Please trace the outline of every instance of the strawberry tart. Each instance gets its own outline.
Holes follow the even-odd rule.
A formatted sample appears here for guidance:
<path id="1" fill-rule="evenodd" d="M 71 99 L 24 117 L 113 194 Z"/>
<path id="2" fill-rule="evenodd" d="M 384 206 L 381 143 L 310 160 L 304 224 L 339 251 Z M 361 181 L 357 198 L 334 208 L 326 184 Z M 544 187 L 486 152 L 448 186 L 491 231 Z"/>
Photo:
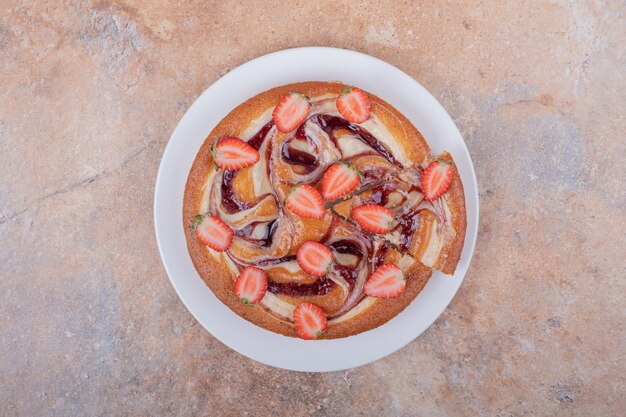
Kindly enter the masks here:
<path id="1" fill-rule="evenodd" d="M 434 268 L 450 275 L 455 271 L 464 243 L 466 220 L 463 186 L 450 153 L 433 156 L 421 133 L 396 108 L 362 89 L 336 82 L 304 82 L 271 89 L 247 100 L 228 114 L 211 132 L 199 150 L 188 177 L 184 197 L 183 218 L 189 254 L 201 278 L 224 304 L 247 320 L 269 330 L 289 336 L 311 339 L 347 337 L 380 326 L 401 312 L 424 288 Z"/>

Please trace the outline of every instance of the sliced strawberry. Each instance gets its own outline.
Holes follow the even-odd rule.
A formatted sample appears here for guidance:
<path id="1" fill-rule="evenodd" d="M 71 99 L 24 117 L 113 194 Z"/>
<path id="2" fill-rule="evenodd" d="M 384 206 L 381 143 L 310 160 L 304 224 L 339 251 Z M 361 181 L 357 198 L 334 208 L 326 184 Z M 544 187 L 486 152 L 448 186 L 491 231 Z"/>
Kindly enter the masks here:
<path id="1" fill-rule="evenodd" d="M 383 264 L 375 270 L 365 284 L 363 292 L 367 295 L 372 297 L 384 299 L 397 297 L 403 292 L 406 286 L 406 282 L 401 269 L 397 266 L 389 264 Z"/>
<path id="2" fill-rule="evenodd" d="M 350 163 L 344 162 L 340 162 L 330 166 L 324 175 L 322 182 L 322 195 L 325 200 L 333 200 L 347 194 L 355 188 L 359 184 L 361 179 L 360 172 L 355 169 Z"/>
<path id="3" fill-rule="evenodd" d="M 222 221 L 218 218 L 213 216 L 209 216 L 197 215 L 191 230 L 195 233 L 197 239 L 203 244 L 219 252 L 222 252 L 228 249 L 233 237 L 233 231 Z"/>
<path id="4" fill-rule="evenodd" d="M 444 161 L 437 160 L 430 163 L 421 176 L 421 184 L 424 195 L 424 199 L 430 201 L 437 199 L 449 189 L 453 176 L 453 169 L 451 164 Z"/>
<path id="5" fill-rule="evenodd" d="M 352 218 L 364 229 L 372 233 L 381 234 L 387 233 L 391 228 L 394 219 L 392 211 L 382 206 L 375 204 L 366 204 L 361 206 L 357 207 L 352 210 Z"/>
<path id="6" fill-rule="evenodd" d="M 336 106 L 340 114 L 347 120 L 353 123 L 362 123 L 370 118 L 371 108 L 369 97 L 364 91 L 356 87 L 351 86 L 347 86 L 340 94 L 336 101 Z"/>
<path id="7" fill-rule="evenodd" d="M 327 319 L 322 309 L 316 305 L 309 302 L 304 302 L 297 306 L 294 311 L 294 318 L 295 328 L 298 334 L 302 339 L 309 340 L 315 339 L 321 335 L 328 325 Z"/>
<path id="8" fill-rule="evenodd" d="M 220 168 L 227 170 L 237 170 L 252 165 L 258 161 L 260 157 L 258 151 L 248 144 L 240 139 L 235 137 L 224 137 L 219 141 L 214 150 L 214 160 L 216 165 Z"/>
<path id="9" fill-rule="evenodd" d="M 333 256 L 331 250 L 320 243 L 312 241 L 307 241 L 302 244 L 297 253 L 297 261 L 303 271 L 304 270 L 308 274 L 320 277 L 325 275 L 328 271 L 333 261 Z"/>
<path id="10" fill-rule="evenodd" d="M 314 188 L 304 183 L 293 188 L 285 200 L 285 204 L 288 209 L 301 217 L 308 218 L 314 218 L 318 219 L 323 217 L 325 212 L 323 199 L 319 192 Z"/>
<path id="11" fill-rule="evenodd" d="M 244 304 L 255 304 L 263 298 L 266 292 L 268 285 L 268 279 L 265 273 L 262 269 L 252 266 L 248 266 L 242 270 L 235 283 L 234 293 Z"/>
<path id="12" fill-rule="evenodd" d="M 290 132 L 303 122 L 308 114 L 311 106 L 308 97 L 302 94 L 295 92 L 290 92 L 284 96 L 274 110 L 272 117 L 279 131 L 286 133 Z"/>

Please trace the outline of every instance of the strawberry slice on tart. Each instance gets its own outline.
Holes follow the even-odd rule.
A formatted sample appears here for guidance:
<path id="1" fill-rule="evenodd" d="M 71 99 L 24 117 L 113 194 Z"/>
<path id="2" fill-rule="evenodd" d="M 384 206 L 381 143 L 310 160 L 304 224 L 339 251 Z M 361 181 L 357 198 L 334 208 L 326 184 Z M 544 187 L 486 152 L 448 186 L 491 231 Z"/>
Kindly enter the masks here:
<path id="1" fill-rule="evenodd" d="M 213 150 L 214 162 L 220 168 L 227 170 L 238 170 L 255 164 L 260 158 L 258 151 L 251 146 L 249 144 L 238 138 L 229 136 L 230 137 L 221 138 Z"/>
<path id="2" fill-rule="evenodd" d="M 291 211 L 301 217 L 319 219 L 323 217 L 325 212 L 323 199 L 319 192 L 311 186 L 306 184 L 301 184 L 294 187 L 289 193 L 285 201 L 285 206 Z"/>
<path id="3" fill-rule="evenodd" d="M 268 279 L 266 274 L 262 269 L 252 266 L 248 266 L 241 271 L 235 283 L 235 287 L 234 289 L 236 297 L 240 299 L 245 304 L 252 305 L 260 301 L 265 295 L 268 285 Z"/>
<path id="4" fill-rule="evenodd" d="M 368 95 L 362 90 L 357 87 L 351 86 L 346 86 L 337 99 L 336 104 L 337 109 L 344 118 L 352 123 L 362 123 L 368 120 L 371 115 L 371 105 Z"/>
<path id="5" fill-rule="evenodd" d="M 311 340 L 318 338 L 328 326 L 328 321 L 322 309 L 313 303 L 307 302 L 302 302 L 294 309 L 294 318 L 295 328 L 298 334 L 302 339 Z"/>
<path id="6" fill-rule="evenodd" d="M 397 266 L 389 264 L 383 264 L 375 270 L 366 282 L 363 290 L 366 295 L 377 298 L 384 299 L 397 297 L 405 290 L 406 282 L 402 270 Z"/>
<path id="7" fill-rule="evenodd" d="M 290 92 L 284 96 L 274 110 L 272 116 L 272 118 L 277 128 L 280 132 L 287 133 L 293 130 L 305 120 L 310 110 L 311 106 L 308 97 L 302 94 L 295 92 Z"/>
<path id="8" fill-rule="evenodd" d="M 336 199 L 349 193 L 358 186 L 361 180 L 361 173 L 348 162 L 339 162 L 330 166 L 327 170 L 322 180 L 322 195 L 324 199 L 328 201 Z"/>
<path id="9" fill-rule="evenodd" d="M 192 226 L 192 231 L 195 235 L 198 241 L 216 251 L 221 252 L 226 251 L 230 245 L 234 234 L 230 227 L 217 217 L 208 215 L 197 215 Z"/>
<path id="10" fill-rule="evenodd" d="M 330 268 L 333 262 L 333 254 L 329 248 L 320 243 L 312 241 L 305 241 L 297 251 L 297 261 L 302 270 L 311 275 L 319 277 L 324 276 Z"/>
<path id="11" fill-rule="evenodd" d="M 448 190 L 451 184 L 453 177 L 453 168 L 451 163 L 441 160 L 435 160 L 429 164 L 423 173 L 420 180 L 425 200 L 430 201 L 436 200 Z"/>
<path id="12" fill-rule="evenodd" d="M 357 207 L 352 210 L 352 218 L 366 231 L 377 234 L 383 234 L 389 232 L 394 222 L 393 212 L 387 208 L 376 204 L 367 204 Z"/>

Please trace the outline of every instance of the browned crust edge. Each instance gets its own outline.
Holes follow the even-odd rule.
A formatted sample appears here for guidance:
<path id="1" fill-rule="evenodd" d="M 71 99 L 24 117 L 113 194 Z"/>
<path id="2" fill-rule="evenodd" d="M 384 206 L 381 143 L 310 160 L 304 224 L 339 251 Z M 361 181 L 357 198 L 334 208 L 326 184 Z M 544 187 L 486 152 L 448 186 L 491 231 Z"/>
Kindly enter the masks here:
<path id="1" fill-rule="evenodd" d="M 183 211 L 183 219 L 187 244 L 192 261 L 197 271 L 205 283 L 222 302 L 238 315 L 251 322 L 268 330 L 288 336 L 298 337 L 293 325 L 278 319 L 258 305 L 250 307 L 242 303 L 234 297 L 233 287 L 234 277 L 224 259 L 218 261 L 209 254 L 206 248 L 192 236 L 191 225 L 201 206 L 202 188 L 213 167 L 210 148 L 215 141 L 225 135 L 240 136 L 253 120 L 261 116 L 267 109 L 275 106 L 283 95 L 291 91 L 297 91 L 311 97 L 332 93 L 337 95 L 346 84 L 335 82 L 304 82 L 274 88 L 251 98 L 234 109 L 213 129 L 200 148 L 190 171 L 184 192 Z M 357 334 L 377 327 L 387 322 L 405 309 L 424 287 L 431 275 L 431 269 L 419 265 L 414 273 L 407 278 L 407 288 L 400 297 L 389 300 L 378 300 L 365 311 L 346 321 L 330 326 L 321 338 L 339 338 Z M 430 151 L 428 145 L 420 133 L 405 116 L 377 96 L 368 93 L 372 104 L 372 111 L 385 125 L 390 133 L 404 146 L 408 157 L 417 163 L 423 163 L 429 157 Z M 457 262 L 451 262 L 454 257 L 458 262 L 464 239 L 456 239 L 449 251 L 448 258 L 439 261 L 444 269 L 453 270 Z M 465 230 L 464 204 L 462 185 L 456 177 L 451 188 L 462 201 L 454 206 L 454 213 L 460 213 L 461 207 L 464 215 L 457 218 L 459 226 L 463 225 L 462 232 L 464 238 Z"/>
<path id="2" fill-rule="evenodd" d="M 448 205 L 451 215 L 453 227 L 456 233 L 454 240 L 443 247 L 434 268 L 446 274 L 453 275 L 461 256 L 464 245 L 466 230 L 466 212 L 464 190 L 457 167 L 451 155 L 447 152 L 443 152 L 438 158 L 442 159 L 452 164 L 453 168 L 453 178 L 450 187 L 444 196 Z"/>

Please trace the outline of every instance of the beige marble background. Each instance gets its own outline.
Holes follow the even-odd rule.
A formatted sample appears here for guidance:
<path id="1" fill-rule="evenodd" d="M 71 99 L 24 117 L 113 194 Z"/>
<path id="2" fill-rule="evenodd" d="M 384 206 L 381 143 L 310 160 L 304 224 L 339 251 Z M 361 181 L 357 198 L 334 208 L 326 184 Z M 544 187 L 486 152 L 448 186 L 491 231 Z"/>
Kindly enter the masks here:
<path id="1" fill-rule="evenodd" d="M 622 416 L 626 414 L 626 336 L 625 293 L 626 154 L 625 7 L 623 1 L 322 1 L 177 1 L 0 1 L 0 414 L 4 416 L 248 415 L 383 416 Z M 175 125 L 198 95 L 221 75 L 254 57 L 286 47 L 324 45 L 364 51 L 394 64 L 417 79 L 443 103 L 461 130 L 475 162 L 481 196 L 481 226 L 474 260 L 462 287 L 448 309 L 430 329 L 404 349 L 378 362 L 345 372 L 323 374 L 283 372 L 246 359 L 218 342 L 193 319 L 176 295 L 161 265 L 153 233 L 152 208 L 153 188 L 161 154 Z"/>

